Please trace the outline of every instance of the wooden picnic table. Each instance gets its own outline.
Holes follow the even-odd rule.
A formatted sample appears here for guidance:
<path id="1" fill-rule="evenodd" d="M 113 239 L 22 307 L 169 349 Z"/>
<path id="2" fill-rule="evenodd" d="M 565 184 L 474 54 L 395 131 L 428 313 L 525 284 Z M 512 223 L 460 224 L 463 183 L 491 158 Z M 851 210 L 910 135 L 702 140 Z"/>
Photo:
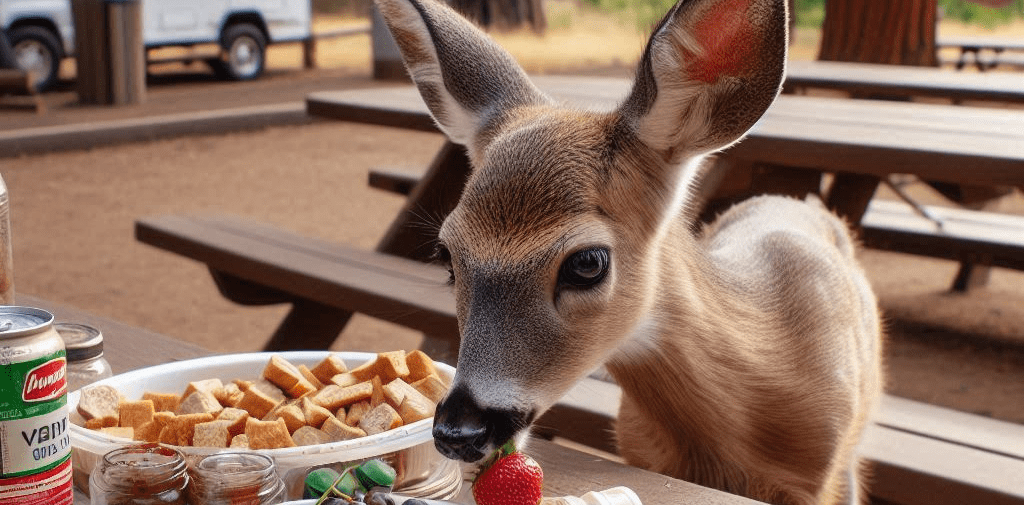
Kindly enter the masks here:
<path id="1" fill-rule="evenodd" d="M 586 492 L 624 485 L 634 490 L 645 505 L 676 505 L 683 503 L 698 505 L 745 505 L 757 502 L 643 470 L 590 454 L 581 452 L 539 438 L 530 443 L 529 452 L 545 469 L 545 494 L 551 496 L 580 495 Z M 98 328 L 104 333 L 104 353 L 115 373 L 176 361 L 208 356 L 214 353 L 202 348 L 176 339 L 71 307 L 28 295 L 19 294 L 16 303 L 45 309 L 54 314 L 57 321 L 86 323 Z M 76 490 L 74 504 L 86 505 L 90 502 L 85 494 Z"/>
<path id="2" fill-rule="evenodd" d="M 799 90 L 813 88 L 843 91 L 855 96 L 920 97 L 946 98 L 956 102 L 967 100 L 997 102 L 1024 103 L 1024 83 L 1020 75 L 1008 73 L 959 73 L 935 68 L 872 64 L 819 61 L 789 61 L 784 86 L 786 90 Z"/>
<path id="3" fill-rule="evenodd" d="M 1019 66 L 1024 66 L 1024 58 L 1016 59 L 1016 58 L 1004 61 L 1005 53 L 1024 51 L 1024 40 L 1002 37 L 966 36 L 945 36 L 936 38 L 936 48 L 940 50 L 944 48 L 956 48 L 961 52 L 955 66 L 959 71 L 968 65 L 968 54 L 978 70 L 983 71 L 993 68 L 1004 62 Z M 990 50 L 993 54 L 993 58 L 989 60 L 981 58 L 981 52 Z"/>

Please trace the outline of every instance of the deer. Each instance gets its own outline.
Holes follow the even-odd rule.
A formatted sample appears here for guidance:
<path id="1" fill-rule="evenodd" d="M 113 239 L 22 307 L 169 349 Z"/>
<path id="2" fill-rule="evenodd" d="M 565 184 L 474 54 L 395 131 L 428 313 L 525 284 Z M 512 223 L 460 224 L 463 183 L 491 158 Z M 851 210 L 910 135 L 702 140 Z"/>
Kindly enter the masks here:
<path id="1" fill-rule="evenodd" d="M 786 0 L 679 0 L 656 26 L 641 56 L 630 92 L 613 111 L 594 111 L 564 106 L 542 92 L 510 54 L 479 28 L 437 0 L 375 0 L 410 75 L 441 132 L 464 147 L 472 168 L 458 203 L 438 226 L 437 257 L 448 266 L 460 334 L 456 371 L 449 393 L 437 406 L 432 432 L 437 450 L 449 458 L 476 464 L 509 439 L 527 443 L 530 425 L 578 381 L 603 365 L 623 391 L 614 433 L 620 454 L 629 464 L 713 488 L 776 504 L 859 503 L 865 478 L 855 448 L 876 410 L 882 384 L 882 327 L 876 297 L 855 255 L 858 246 L 848 224 L 815 199 L 760 195 L 738 203 L 707 224 L 698 224 L 702 184 L 715 169 L 711 156 L 739 141 L 774 102 L 784 77 L 788 35 Z"/>

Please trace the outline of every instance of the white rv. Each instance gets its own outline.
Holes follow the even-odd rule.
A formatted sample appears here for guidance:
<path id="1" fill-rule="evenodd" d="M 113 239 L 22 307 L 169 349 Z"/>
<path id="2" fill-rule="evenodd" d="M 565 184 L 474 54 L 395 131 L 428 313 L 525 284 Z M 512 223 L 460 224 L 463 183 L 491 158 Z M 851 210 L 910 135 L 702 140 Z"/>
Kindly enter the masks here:
<path id="1" fill-rule="evenodd" d="M 220 46 L 219 54 L 203 57 L 217 73 L 237 81 L 257 78 L 264 69 L 267 44 L 302 40 L 311 36 L 311 0 L 135 0 L 143 3 L 143 39 L 147 49 L 166 46 L 191 46 L 214 43 Z M 61 59 L 74 55 L 74 31 L 71 0 L 0 0 L 0 26 L 8 36 L 20 67 L 35 73 L 37 86 L 43 89 L 57 80 Z"/>

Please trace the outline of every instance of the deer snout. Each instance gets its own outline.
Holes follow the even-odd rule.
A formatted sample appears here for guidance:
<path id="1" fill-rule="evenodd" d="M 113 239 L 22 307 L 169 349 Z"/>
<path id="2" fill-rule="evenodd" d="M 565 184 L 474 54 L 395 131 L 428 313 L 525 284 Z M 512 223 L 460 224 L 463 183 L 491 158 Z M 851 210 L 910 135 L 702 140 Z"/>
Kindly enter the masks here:
<path id="1" fill-rule="evenodd" d="M 434 419 L 433 434 L 435 446 L 441 454 L 448 458 L 471 462 L 478 461 L 524 429 L 532 422 L 533 413 L 515 409 L 483 407 L 468 388 L 462 385 L 455 385 L 443 401 L 438 404 Z"/>

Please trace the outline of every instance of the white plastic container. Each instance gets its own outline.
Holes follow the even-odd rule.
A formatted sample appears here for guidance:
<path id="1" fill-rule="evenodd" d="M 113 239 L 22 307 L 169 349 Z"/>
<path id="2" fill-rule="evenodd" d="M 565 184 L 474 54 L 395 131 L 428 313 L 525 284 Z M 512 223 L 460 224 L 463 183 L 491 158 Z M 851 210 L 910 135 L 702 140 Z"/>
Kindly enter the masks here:
<path id="1" fill-rule="evenodd" d="M 256 451 L 272 457 L 288 489 L 288 497 L 293 500 L 301 498 L 303 481 L 310 469 L 329 466 L 337 469 L 379 456 L 393 465 L 399 472 L 395 491 L 426 498 L 445 499 L 458 495 L 463 477 L 458 463 L 443 457 L 434 447 L 432 436 L 432 419 L 425 419 L 384 433 L 352 440 L 318 445 Z M 93 385 L 113 385 L 126 399 L 137 400 L 146 392 L 182 392 L 190 381 L 214 378 L 224 381 L 259 378 L 271 355 L 276 354 L 296 365 L 314 366 L 329 354 L 338 354 L 351 369 L 375 358 L 376 354 L 368 353 L 313 351 L 221 355 L 170 363 L 132 371 L 99 381 Z M 76 423 L 80 416 L 72 416 L 71 437 L 75 484 L 86 491 L 89 475 L 101 457 L 108 452 L 131 442 L 85 428 Z M 228 449 L 177 447 L 188 458 L 194 458 Z M 435 363 L 439 373 L 450 379 L 454 376 L 454 368 L 442 363 Z M 76 391 L 67 395 L 70 412 L 75 412 L 80 394 Z"/>
<path id="2" fill-rule="evenodd" d="M 539 505 L 644 505 L 632 489 L 623 486 L 619 486 L 601 491 L 591 491 L 579 497 L 571 496 L 552 498 L 543 498 Z M 287 502 L 281 505 L 315 505 L 317 500 L 311 499 Z M 427 500 L 427 505 L 442 505 L 462 502 L 437 501 Z M 402 505 L 409 497 L 394 495 L 396 505 Z M 466 501 L 467 505 L 473 501 Z"/>

